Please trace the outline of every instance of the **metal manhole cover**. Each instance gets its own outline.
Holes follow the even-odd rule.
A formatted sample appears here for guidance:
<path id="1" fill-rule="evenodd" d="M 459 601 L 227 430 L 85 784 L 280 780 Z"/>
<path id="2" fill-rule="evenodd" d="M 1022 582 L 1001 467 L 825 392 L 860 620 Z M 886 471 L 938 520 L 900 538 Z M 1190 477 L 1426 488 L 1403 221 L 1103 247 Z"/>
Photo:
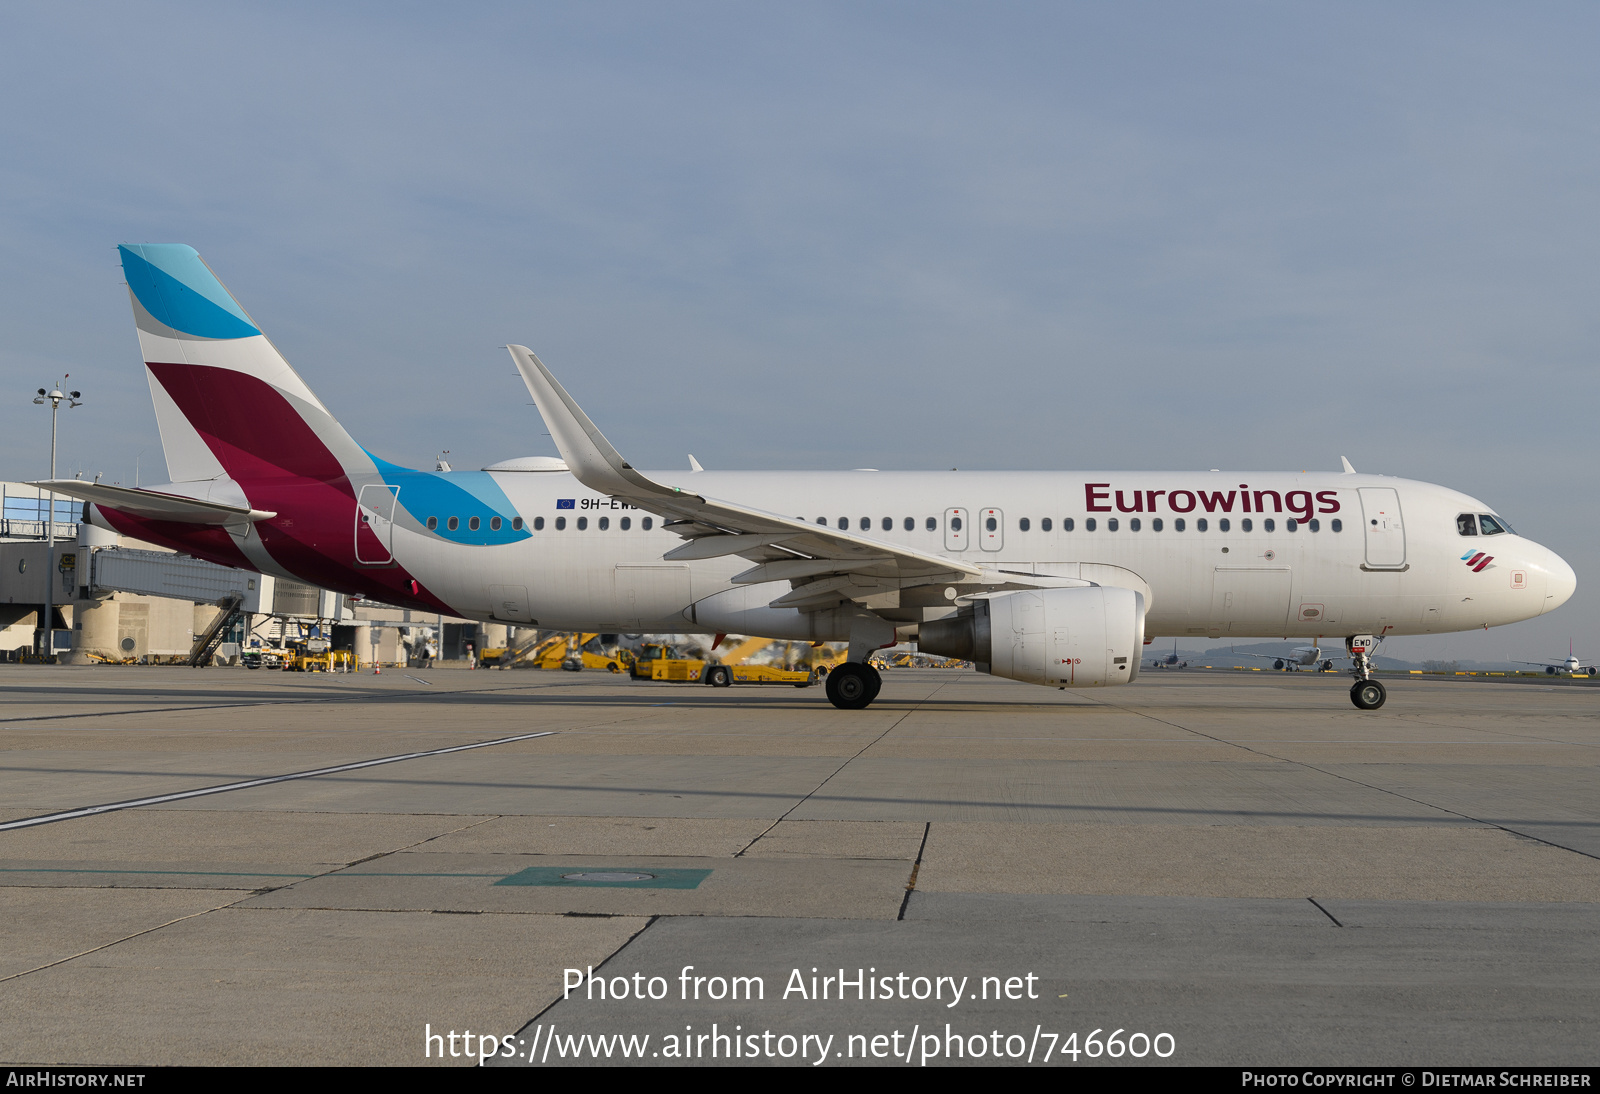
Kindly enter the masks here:
<path id="1" fill-rule="evenodd" d="M 561 874 L 563 880 L 596 883 L 621 883 L 653 880 L 655 875 L 649 873 L 614 871 L 590 871 Z"/>

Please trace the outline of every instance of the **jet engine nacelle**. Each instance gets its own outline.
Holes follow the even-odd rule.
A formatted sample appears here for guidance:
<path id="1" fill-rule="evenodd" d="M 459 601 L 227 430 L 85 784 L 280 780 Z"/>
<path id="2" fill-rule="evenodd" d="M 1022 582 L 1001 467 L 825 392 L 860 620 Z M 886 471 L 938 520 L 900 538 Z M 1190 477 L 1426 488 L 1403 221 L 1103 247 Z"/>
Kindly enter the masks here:
<path id="1" fill-rule="evenodd" d="M 979 599 L 950 619 L 921 623 L 917 645 L 922 652 L 974 661 L 981 672 L 1035 684 L 1071 687 L 1095 687 L 1125 684 L 1137 677 L 1144 636 L 1145 598 L 1133 590 L 1109 587 L 1087 587 L 1012 592 Z"/>

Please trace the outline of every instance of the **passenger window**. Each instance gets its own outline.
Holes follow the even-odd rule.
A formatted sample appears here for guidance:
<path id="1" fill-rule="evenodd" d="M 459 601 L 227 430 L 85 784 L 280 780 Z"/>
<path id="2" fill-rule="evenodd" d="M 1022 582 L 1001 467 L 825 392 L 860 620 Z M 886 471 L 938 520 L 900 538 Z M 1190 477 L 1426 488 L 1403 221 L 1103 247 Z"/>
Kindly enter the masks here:
<path id="1" fill-rule="evenodd" d="M 459 518 L 453 516 L 447 519 L 447 529 L 451 531 L 456 531 L 459 527 Z"/>
<path id="2" fill-rule="evenodd" d="M 962 518 L 958 517 L 953 517 L 951 520 L 951 529 L 958 532 L 962 530 L 963 525 Z"/>
<path id="3" fill-rule="evenodd" d="M 1294 518 L 1288 518 L 1286 521 L 1286 530 L 1289 532 L 1293 532 L 1297 530 L 1298 526 L 1298 521 Z"/>
<path id="4" fill-rule="evenodd" d="M 881 521 L 882 530 L 886 532 L 893 530 L 893 519 L 885 516 Z"/>
<path id="5" fill-rule="evenodd" d="M 1320 521 L 1314 518 L 1309 521 L 1308 527 L 1311 532 L 1316 533 L 1320 531 Z"/>
<path id="6" fill-rule="evenodd" d="M 821 526 L 826 526 L 828 522 L 825 517 L 820 516 L 816 518 L 816 523 Z"/>
<path id="7" fill-rule="evenodd" d="M 996 531 L 998 526 L 996 518 L 992 517 L 987 517 L 985 524 L 986 531 L 992 532 Z"/>
<path id="8" fill-rule="evenodd" d="M 1041 530 L 1045 532 L 1050 532 L 1052 529 L 1052 519 L 1047 517 L 1041 519 Z"/>
<path id="9" fill-rule="evenodd" d="M 469 530 L 476 531 L 480 528 L 480 517 L 474 516 L 469 518 L 468 525 Z"/>
<path id="10" fill-rule="evenodd" d="M 1253 531 L 1253 521 L 1247 517 L 1241 520 L 1241 531 L 1245 533 L 1249 533 Z"/>
<path id="11" fill-rule="evenodd" d="M 933 517 L 928 517 L 925 521 L 925 527 L 926 531 L 931 532 L 937 531 L 937 518 Z"/>
<path id="12" fill-rule="evenodd" d="M 1272 518 L 1266 518 L 1263 523 L 1264 531 L 1268 533 L 1272 533 L 1275 532 L 1275 520 Z"/>
<path id="13" fill-rule="evenodd" d="M 842 517 L 837 518 L 837 526 L 839 530 L 848 530 L 849 526 L 849 521 L 847 517 L 840 516 Z"/>
<path id="14" fill-rule="evenodd" d="M 609 529 L 609 517 L 603 516 L 598 519 L 598 529 L 604 531 Z"/>
<path id="15" fill-rule="evenodd" d="M 427 518 L 426 525 L 429 530 L 433 530 L 437 529 L 438 523 L 438 517 L 432 517 Z"/>
<path id="16" fill-rule="evenodd" d="M 1142 524 L 1141 519 L 1136 517 L 1130 519 L 1130 531 L 1137 532 L 1141 530 Z"/>
<path id="17" fill-rule="evenodd" d="M 1457 522 L 1458 534 L 1462 536 L 1476 536 L 1478 532 L 1475 515 L 1470 513 L 1463 513 L 1458 515 Z"/>
<path id="18" fill-rule="evenodd" d="M 1107 527 L 1109 532 L 1116 532 L 1119 528 L 1119 519 L 1114 517 L 1112 518 L 1108 518 Z"/>
<path id="19" fill-rule="evenodd" d="M 911 532 L 915 530 L 915 520 L 911 517 L 905 517 L 903 523 L 904 531 Z"/>
<path id="20" fill-rule="evenodd" d="M 1031 526 L 1029 518 L 1020 518 L 1018 527 L 1020 531 L 1025 532 L 1029 531 Z"/>
<path id="21" fill-rule="evenodd" d="M 563 516 L 558 516 L 555 521 L 555 530 L 565 530 L 566 526 L 566 518 Z"/>
<path id="22" fill-rule="evenodd" d="M 653 519 L 650 517 L 644 517 L 641 522 L 642 530 L 647 531 L 651 530 L 653 525 Z"/>
<path id="23" fill-rule="evenodd" d="M 520 530 L 523 528 L 524 522 L 522 517 L 519 516 L 512 519 L 512 530 Z"/>
<path id="24" fill-rule="evenodd" d="M 1074 532 L 1075 524 L 1074 518 L 1069 517 L 1062 520 L 1062 530 L 1065 532 Z M 1094 531 L 1094 527 L 1093 518 L 1089 518 L 1085 528 L 1089 531 Z"/>
<path id="25" fill-rule="evenodd" d="M 502 526 L 502 518 L 498 516 L 493 516 L 490 521 L 490 531 L 499 531 Z"/>
<path id="26" fill-rule="evenodd" d="M 625 516 L 619 519 L 619 526 L 620 530 L 625 531 L 630 530 L 631 526 L 631 518 Z"/>
<path id="27" fill-rule="evenodd" d="M 1162 518 L 1153 518 L 1152 523 L 1152 530 L 1155 532 L 1159 532 L 1163 531 L 1163 522 Z"/>
<path id="28" fill-rule="evenodd" d="M 1203 533 L 1208 531 L 1208 522 L 1206 518 L 1198 518 L 1196 524 L 1197 531 Z"/>
<path id="29" fill-rule="evenodd" d="M 1088 517 L 1085 522 L 1085 527 L 1087 532 L 1095 532 L 1097 528 L 1097 520 L 1093 517 Z M 1072 520 L 1068 517 L 1068 521 Z"/>
<path id="30" fill-rule="evenodd" d="M 587 530 L 588 520 L 586 516 L 581 516 L 577 518 L 576 523 L 577 530 Z"/>
<path id="31" fill-rule="evenodd" d="M 871 518 L 865 517 L 859 518 L 859 526 L 861 531 L 870 531 L 872 526 Z"/>
<path id="32" fill-rule="evenodd" d="M 1494 517 L 1487 514 L 1479 515 L 1479 520 L 1482 530 L 1482 534 L 1486 536 L 1498 534 L 1502 534 L 1507 531 Z"/>
<path id="33" fill-rule="evenodd" d="M 1219 521 L 1219 531 L 1223 533 L 1228 533 L 1231 529 L 1231 521 L 1227 518 L 1221 518 Z M 1201 524 L 1201 530 L 1204 531 L 1204 522 L 1202 519 Z"/>
<path id="34" fill-rule="evenodd" d="M 1338 518 L 1333 518 L 1330 523 L 1331 532 L 1337 533 L 1342 532 L 1342 520 Z"/>
<path id="35" fill-rule="evenodd" d="M 1174 525 L 1175 532 L 1184 532 L 1186 529 L 1186 522 L 1185 518 L 1175 518 Z"/>
<path id="36" fill-rule="evenodd" d="M 543 531 L 546 519 L 542 516 L 537 516 L 534 520 L 533 525 L 535 531 Z"/>

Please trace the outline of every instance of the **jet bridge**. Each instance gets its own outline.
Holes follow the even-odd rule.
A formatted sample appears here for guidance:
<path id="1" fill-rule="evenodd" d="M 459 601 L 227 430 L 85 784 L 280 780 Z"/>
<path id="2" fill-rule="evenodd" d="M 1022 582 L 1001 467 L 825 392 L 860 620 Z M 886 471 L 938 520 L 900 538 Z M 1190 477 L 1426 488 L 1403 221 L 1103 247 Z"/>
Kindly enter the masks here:
<path id="1" fill-rule="evenodd" d="M 80 573 L 87 575 L 85 598 L 113 592 L 125 592 L 188 601 L 199 604 L 215 604 L 229 597 L 239 597 L 239 610 L 247 613 L 338 621 L 350 615 L 346 601 L 339 594 L 294 581 L 232 568 L 177 554 L 124 547 L 80 547 Z"/>

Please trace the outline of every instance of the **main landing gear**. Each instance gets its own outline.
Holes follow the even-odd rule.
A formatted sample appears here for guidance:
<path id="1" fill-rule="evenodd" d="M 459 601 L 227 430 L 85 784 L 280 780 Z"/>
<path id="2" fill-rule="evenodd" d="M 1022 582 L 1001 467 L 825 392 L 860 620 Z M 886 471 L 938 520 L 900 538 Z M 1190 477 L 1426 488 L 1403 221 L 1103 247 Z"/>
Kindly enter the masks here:
<path id="1" fill-rule="evenodd" d="M 1347 639 L 1346 645 L 1352 664 L 1352 674 L 1356 680 L 1350 691 L 1351 702 L 1360 710 L 1375 710 L 1383 706 L 1386 700 L 1386 690 L 1381 682 L 1372 679 L 1373 669 L 1371 655 L 1380 640 L 1373 635 L 1357 635 Z"/>
<path id="2" fill-rule="evenodd" d="M 830 702 L 839 709 L 853 710 L 864 709 L 877 697 L 882 685 L 880 673 L 869 665 L 859 662 L 845 662 L 834 668 L 825 678 L 825 691 Z"/>

